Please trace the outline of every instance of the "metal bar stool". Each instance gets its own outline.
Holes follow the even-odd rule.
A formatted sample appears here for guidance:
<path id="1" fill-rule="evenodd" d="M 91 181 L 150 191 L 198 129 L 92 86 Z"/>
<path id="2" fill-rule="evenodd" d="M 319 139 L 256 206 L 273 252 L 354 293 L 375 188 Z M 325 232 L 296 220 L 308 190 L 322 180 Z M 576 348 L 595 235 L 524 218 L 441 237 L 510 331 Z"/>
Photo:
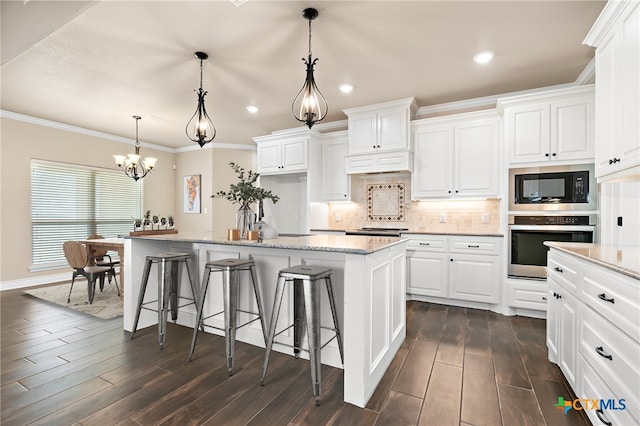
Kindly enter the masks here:
<path id="1" fill-rule="evenodd" d="M 192 304 L 196 305 L 197 295 L 197 289 L 193 280 L 192 275 L 190 254 L 177 252 L 152 255 L 147 256 L 140 289 L 137 308 L 131 338 L 134 338 L 142 309 L 150 310 L 158 313 L 158 331 L 160 348 L 163 349 L 165 340 L 168 311 L 169 305 L 172 315 L 172 320 L 176 323 L 178 315 L 178 309 Z M 154 263 L 158 265 L 158 299 L 148 302 L 144 302 L 144 298 L 151 268 Z M 179 296 L 180 279 L 179 281 L 179 267 L 181 263 L 185 263 L 191 289 L 192 293 L 192 299 Z M 158 303 L 157 310 L 146 306 L 154 303 Z M 179 306 L 180 299 L 186 300 L 191 302 Z"/>
<path id="2" fill-rule="evenodd" d="M 202 328 L 207 327 L 222 330 L 225 334 L 225 340 L 228 374 L 232 375 L 234 361 L 236 330 L 250 324 L 259 319 L 261 323 L 263 337 L 266 343 L 266 329 L 254 260 L 250 259 L 235 259 L 231 258 L 207 262 L 205 267 L 200 298 L 197 307 L 197 314 L 196 323 Z M 203 318 L 204 305 L 209 285 L 211 272 L 223 272 L 223 310 Z M 258 312 L 247 311 L 238 308 L 239 286 L 239 273 L 243 271 L 249 271 L 257 306 Z M 224 313 L 224 328 L 206 324 L 206 320 Z M 256 317 L 242 324 L 237 325 L 237 312 L 242 312 Z M 195 326 L 189 357 L 190 362 L 195 349 L 199 328 Z"/>
<path id="3" fill-rule="evenodd" d="M 266 377 L 271 349 L 274 343 L 293 347 L 295 357 L 299 358 L 300 351 L 305 350 L 309 352 L 312 386 L 312 390 L 316 405 L 320 405 L 321 383 L 321 351 L 333 338 L 337 339 L 341 360 L 344 364 L 342 339 L 339 329 L 337 315 L 331 281 L 332 270 L 323 266 L 300 265 L 281 270 L 279 273 L 269 331 L 266 343 L 266 350 L 261 381 L 262 386 Z M 292 281 L 294 285 L 294 322 L 279 332 L 275 332 L 283 297 L 285 284 Z M 320 279 L 325 281 L 327 292 L 332 314 L 334 328 L 322 327 L 320 323 L 320 308 L 321 294 Z M 294 328 L 294 346 L 278 342 L 274 342 L 274 338 L 292 327 Z M 321 344 L 321 327 L 335 332 L 333 336 L 323 344 Z M 306 328 L 308 339 L 308 349 L 301 348 L 301 342 Z"/>

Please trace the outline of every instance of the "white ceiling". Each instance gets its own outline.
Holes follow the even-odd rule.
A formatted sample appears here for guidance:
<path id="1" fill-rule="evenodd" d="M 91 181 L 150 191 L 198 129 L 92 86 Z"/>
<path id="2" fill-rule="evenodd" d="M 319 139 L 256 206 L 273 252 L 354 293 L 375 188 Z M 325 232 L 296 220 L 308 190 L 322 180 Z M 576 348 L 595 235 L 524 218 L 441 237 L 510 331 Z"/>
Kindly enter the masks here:
<path id="1" fill-rule="evenodd" d="M 174 148 L 196 145 L 187 139 L 183 129 L 196 108 L 195 90 L 199 85 L 199 61 L 192 56 L 195 51 L 208 52 L 209 58 L 204 64 L 204 88 L 209 92 L 205 103 L 218 131 L 215 143 L 251 144 L 251 137 L 300 125 L 291 115 L 291 104 L 303 83 L 305 71 L 301 58 L 307 55 L 308 24 L 300 14 L 305 7 L 316 7 L 320 15 L 313 23 L 313 56 L 320 58 L 316 66 L 316 81 L 330 108 L 325 122 L 345 119 L 343 109 L 415 96 L 419 107 L 574 82 L 594 55 L 593 49 L 581 43 L 606 2 L 602 1 L 285 1 L 250 0 L 238 7 L 230 1 L 128 1 L 106 0 L 97 2 L 17 1 L 1 0 L 2 38 L 1 109 L 131 138 L 136 134 L 132 115 L 141 115 L 140 140 Z M 496 53 L 492 64 L 480 66 L 472 62 L 472 55 L 486 49 Z M 356 89 L 348 96 L 338 91 L 339 83 L 352 83 Z M 259 114 L 251 115 L 244 108 L 251 103 L 260 107 Z"/>

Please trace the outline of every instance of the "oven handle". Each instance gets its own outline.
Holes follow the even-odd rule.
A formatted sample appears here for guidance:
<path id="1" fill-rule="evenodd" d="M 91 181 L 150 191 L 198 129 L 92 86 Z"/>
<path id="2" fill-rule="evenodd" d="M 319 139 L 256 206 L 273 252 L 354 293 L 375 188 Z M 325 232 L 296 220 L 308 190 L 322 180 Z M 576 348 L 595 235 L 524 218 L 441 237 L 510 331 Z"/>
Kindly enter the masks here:
<path id="1" fill-rule="evenodd" d="M 595 226 L 591 225 L 509 225 L 509 230 L 539 231 L 575 231 L 579 232 L 583 231 L 590 232 L 595 232 Z"/>

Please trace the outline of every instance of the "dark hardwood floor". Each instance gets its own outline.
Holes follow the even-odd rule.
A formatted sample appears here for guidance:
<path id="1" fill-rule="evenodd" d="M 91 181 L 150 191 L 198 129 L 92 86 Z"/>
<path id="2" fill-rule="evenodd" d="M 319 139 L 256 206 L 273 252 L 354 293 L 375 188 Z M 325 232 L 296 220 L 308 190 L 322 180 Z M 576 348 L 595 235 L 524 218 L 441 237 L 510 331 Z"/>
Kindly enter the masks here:
<path id="1" fill-rule="evenodd" d="M 325 425 L 578 425 L 589 424 L 585 417 L 573 409 L 566 415 L 554 408 L 558 396 L 573 398 L 557 367 L 548 362 L 545 341 L 545 321 L 521 317 L 507 317 L 486 311 L 415 302 L 407 304 L 407 338 L 365 409 L 343 403 L 343 375 L 340 369 L 324 367 L 322 402 L 317 408 L 311 397 L 308 362 L 274 352 L 265 386 L 259 386 L 263 349 L 240 343 L 236 347 L 236 373 L 230 378 L 226 373 L 223 338 L 207 334 L 200 336 L 193 363 L 186 360 L 193 330 L 169 324 L 165 350 L 159 350 L 155 326 L 141 330 L 132 342 L 122 328 L 122 319 L 102 320 L 30 297 L 17 290 L 1 292 L 1 401 L 0 421 L 3 426 L 36 424 L 49 425 Z"/>

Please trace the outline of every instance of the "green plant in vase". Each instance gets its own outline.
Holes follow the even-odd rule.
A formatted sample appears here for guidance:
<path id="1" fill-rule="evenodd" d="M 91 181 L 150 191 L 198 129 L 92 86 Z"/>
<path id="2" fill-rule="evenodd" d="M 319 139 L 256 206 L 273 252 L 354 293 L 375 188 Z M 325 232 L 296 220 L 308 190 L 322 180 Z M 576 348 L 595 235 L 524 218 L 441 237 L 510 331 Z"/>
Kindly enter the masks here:
<path id="1" fill-rule="evenodd" d="M 229 191 L 219 191 L 210 197 L 215 198 L 223 198 L 235 204 L 241 205 L 236 216 L 236 226 L 241 232 L 241 238 L 246 238 L 246 234 L 254 220 L 254 213 L 251 208 L 251 204 L 259 203 L 266 199 L 270 199 L 274 204 L 278 202 L 279 196 L 275 195 L 269 190 L 255 186 L 260 174 L 246 169 L 233 162 L 228 163 L 238 177 L 238 182 L 230 185 Z"/>

